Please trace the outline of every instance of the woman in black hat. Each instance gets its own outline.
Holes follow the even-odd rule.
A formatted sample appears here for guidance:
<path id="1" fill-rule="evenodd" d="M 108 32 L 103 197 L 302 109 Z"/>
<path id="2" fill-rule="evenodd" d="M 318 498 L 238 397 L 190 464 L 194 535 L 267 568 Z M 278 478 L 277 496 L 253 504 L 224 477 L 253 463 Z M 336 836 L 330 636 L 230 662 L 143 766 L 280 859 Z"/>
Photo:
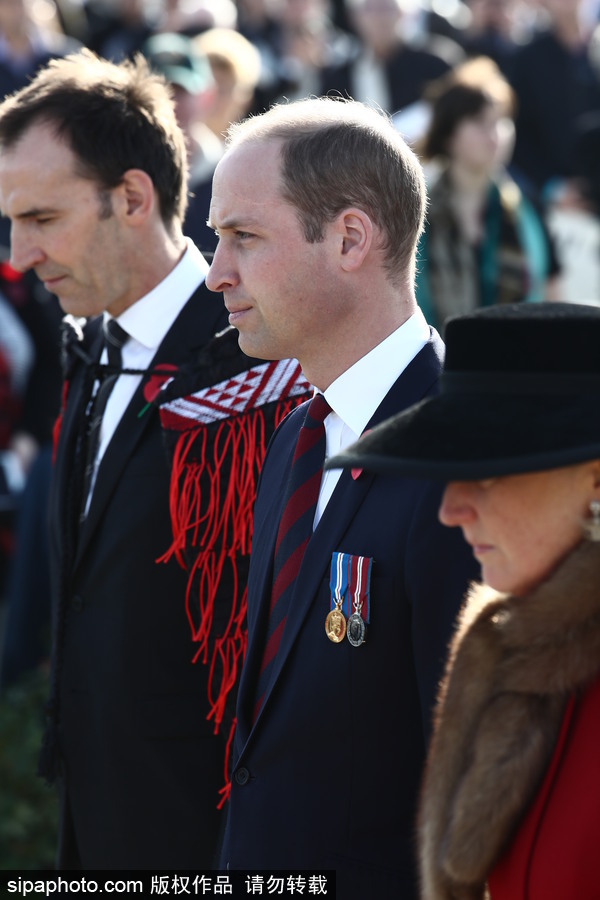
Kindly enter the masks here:
<path id="1" fill-rule="evenodd" d="M 597 857 L 600 832 L 600 308 L 573 304 L 502 305 L 450 320 L 446 332 L 447 355 L 440 393 L 377 427 L 326 465 L 396 471 L 403 475 L 433 477 L 447 481 L 439 515 L 444 525 L 460 526 L 482 568 L 482 583 L 472 587 L 459 618 L 438 700 L 435 726 L 423 786 L 419 819 L 421 883 L 423 900 L 480 900 L 488 890 L 492 900 L 597 900 L 600 896 L 600 877 Z"/>

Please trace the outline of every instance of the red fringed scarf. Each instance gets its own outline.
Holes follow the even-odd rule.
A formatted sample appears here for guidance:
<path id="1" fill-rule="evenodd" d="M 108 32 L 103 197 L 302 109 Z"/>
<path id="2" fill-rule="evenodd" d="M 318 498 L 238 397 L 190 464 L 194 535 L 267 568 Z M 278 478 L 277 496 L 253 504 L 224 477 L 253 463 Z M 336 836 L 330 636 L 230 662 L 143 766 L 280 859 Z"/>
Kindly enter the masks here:
<path id="1" fill-rule="evenodd" d="M 296 360 L 263 363 L 246 357 L 237 348 L 237 333 L 228 331 L 218 338 L 229 353 L 227 378 L 177 397 L 172 397 L 176 381 L 167 386 L 166 399 L 158 398 L 161 420 L 172 462 L 170 501 L 173 543 L 158 561 L 166 562 L 174 556 L 187 573 L 186 610 L 194 642 L 199 646 L 192 660 L 209 666 L 209 720 L 213 719 L 215 735 L 226 728 L 225 784 L 220 792 L 219 809 L 227 801 L 230 792 L 229 759 L 235 723 L 235 698 L 247 642 L 246 619 L 246 585 L 252 534 L 252 515 L 258 479 L 269 438 L 284 416 L 313 393 Z M 208 364 L 198 374 L 197 382 L 205 381 L 212 367 Z M 231 352 L 231 340 L 235 340 L 235 352 Z"/>

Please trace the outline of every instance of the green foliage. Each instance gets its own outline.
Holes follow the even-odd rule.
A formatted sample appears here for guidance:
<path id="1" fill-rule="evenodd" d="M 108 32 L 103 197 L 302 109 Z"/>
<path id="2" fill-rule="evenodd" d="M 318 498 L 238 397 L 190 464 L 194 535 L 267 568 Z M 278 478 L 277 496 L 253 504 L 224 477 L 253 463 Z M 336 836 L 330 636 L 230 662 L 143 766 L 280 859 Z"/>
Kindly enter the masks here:
<path id="1" fill-rule="evenodd" d="M 0 695 L 0 869 L 30 870 L 54 867 L 57 828 L 58 804 L 55 788 L 48 787 L 36 773 L 43 728 L 43 709 L 48 690 L 48 677 L 41 670 L 28 676 Z"/>

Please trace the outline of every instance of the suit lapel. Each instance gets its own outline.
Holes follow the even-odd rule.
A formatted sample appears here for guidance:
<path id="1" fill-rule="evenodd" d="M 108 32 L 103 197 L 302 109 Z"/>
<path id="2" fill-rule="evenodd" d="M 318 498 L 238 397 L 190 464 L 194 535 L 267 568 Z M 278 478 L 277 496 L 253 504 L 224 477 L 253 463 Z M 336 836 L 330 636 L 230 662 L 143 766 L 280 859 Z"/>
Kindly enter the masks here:
<path id="1" fill-rule="evenodd" d="M 292 648 L 314 603 L 319 586 L 323 578 L 328 576 L 332 553 L 343 548 L 343 538 L 350 524 L 358 513 L 375 477 L 374 473 L 362 472 L 355 480 L 350 471 L 344 470 L 341 475 L 330 500 L 306 550 L 293 593 L 272 675 L 257 722 L 258 723 L 268 708 L 271 692 L 280 675 Z M 383 400 L 368 424 L 367 430 L 436 390 L 443 356 L 443 345 L 437 333 L 433 331 L 429 341 L 401 375 Z M 271 583 L 264 577 L 262 587 L 261 611 L 268 607 Z M 249 648 L 249 664 L 258 657 L 258 647 Z M 270 572 L 269 557 L 264 555 L 265 566 L 260 571 Z M 275 538 L 274 534 L 268 550 L 272 558 Z M 323 610 L 323 625 L 328 611 Z"/>
<path id="2" fill-rule="evenodd" d="M 58 521 L 61 525 L 58 537 L 59 543 L 63 545 L 67 533 L 73 528 L 76 533 L 79 523 L 70 521 L 73 511 L 69 508 L 70 488 L 73 473 L 74 461 L 82 423 L 82 416 L 89 397 L 82 397 L 82 393 L 92 389 L 85 385 L 87 366 L 82 363 L 75 365 L 72 375 L 66 375 L 69 381 L 67 404 L 62 416 L 60 427 L 58 450 L 53 472 L 51 493 L 53 508 L 52 519 Z M 90 361 L 98 359 L 102 345 L 102 338 L 98 326 L 92 322 L 82 344 L 82 348 L 89 356 Z M 61 552 L 65 552 L 64 545 Z"/>
<path id="3" fill-rule="evenodd" d="M 79 538 L 76 562 L 81 558 L 93 535 L 118 482 L 124 466 L 133 453 L 144 433 L 159 413 L 152 407 L 142 412 L 147 403 L 144 397 L 144 388 L 151 374 L 147 374 L 142 379 L 121 419 L 100 463 L 88 513 Z M 159 347 L 149 369 L 163 363 L 179 365 L 187 361 L 205 345 L 223 325 L 224 309 L 221 299 L 210 293 L 203 283 L 187 302 Z M 202 302 L 204 311 L 199 308 Z"/>

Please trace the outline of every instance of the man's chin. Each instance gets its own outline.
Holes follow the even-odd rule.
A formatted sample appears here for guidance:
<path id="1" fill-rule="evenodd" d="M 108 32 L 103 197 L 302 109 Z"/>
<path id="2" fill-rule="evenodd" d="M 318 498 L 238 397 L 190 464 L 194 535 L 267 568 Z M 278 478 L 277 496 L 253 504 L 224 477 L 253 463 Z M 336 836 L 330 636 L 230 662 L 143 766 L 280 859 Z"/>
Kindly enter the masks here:
<path id="1" fill-rule="evenodd" d="M 252 340 L 251 336 L 238 330 L 238 343 L 241 350 L 249 357 L 265 360 L 276 360 L 284 357 L 274 354 L 268 350 L 258 342 Z"/>
<path id="2" fill-rule="evenodd" d="M 71 315 L 77 318 L 89 318 L 97 315 L 100 311 L 90 308 L 90 304 L 84 300 L 74 297 L 66 292 L 56 292 L 55 294 L 61 308 L 65 314 Z"/>

